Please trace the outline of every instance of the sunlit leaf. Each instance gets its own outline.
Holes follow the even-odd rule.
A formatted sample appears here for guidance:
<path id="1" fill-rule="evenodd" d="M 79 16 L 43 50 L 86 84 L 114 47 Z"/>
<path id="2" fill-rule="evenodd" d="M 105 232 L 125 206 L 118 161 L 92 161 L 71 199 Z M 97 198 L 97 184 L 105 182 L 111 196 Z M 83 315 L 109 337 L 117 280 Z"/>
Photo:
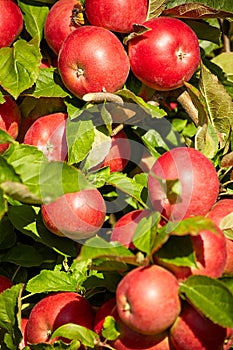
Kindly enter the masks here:
<path id="1" fill-rule="evenodd" d="M 215 279 L 205 276 L 191 276 L 185 281 L 180 284 L 180 293 L 183 297 L 189 301 L 208 318 L 212 321 L 224 327 L 233 327 L 233 294 L 224 283 L 219 280 Z"/>

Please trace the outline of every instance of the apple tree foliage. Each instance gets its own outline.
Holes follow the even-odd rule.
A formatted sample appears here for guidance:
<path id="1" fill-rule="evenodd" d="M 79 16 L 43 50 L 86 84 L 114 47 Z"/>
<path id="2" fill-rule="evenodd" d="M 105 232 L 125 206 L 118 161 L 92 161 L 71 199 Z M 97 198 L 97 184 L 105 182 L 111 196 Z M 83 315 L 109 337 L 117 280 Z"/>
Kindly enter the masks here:
<path id="1" fill-rule="evenodd" d="M 97 187 L 119 215 L 127 208 L 147 208 L 147 173 L 133 174 L 129 165 L 123 173 L 111 173 L 107 167 L 93 173 L 89 170 L 106 157 L 106 149 L 96 148 L 102 142 L 110 142 L 110 136 L 114 130 L 114 123 L 107 107 L 109 101 L 125 103 L 125 123 L 131 139 L 148 150 L 155 159 L 170 147 L 182 144 L 195 147 L 206 155 L 215 165 L 221 183 L 220 197 L 233 196 L 233 52 L 233 9 L 231 1 L 215 0 L 190 1 L 186 0 L 150 0 L 148 18 L 167 15 L 183 19 L 196 33 L 199 39 L 202 57 L 200 67 L 192 79 L 180 91 L 172 93 L 160 93 L 155 97 L 163 102 L 158 106 L 146 102 L 137 95 L 141 84 L 131 75 L 122 90 L 102 98 L 101 103 L 86 95 L 82 101 L 75 98 L 63 85 L 57 68 L 39 68 L 46 45 L 43 35 L 43 28 L 47 14 L 54 0 L 18 0 L 24 19 L 25 29 L 12 46 L 0 48 L 0 103 L 4 102 L 4 93 L 8 93 L 17 100 L 24 115 L 28 116 L 35 110 L 40 113 L 55 111 L 60 106 L 58 101 L 62 100 L 68 113 L 67 136 L 69 155 L 67 162 L 48 162 L 43 153 L 34 147 L 19 143 L 0 129 L 0 143 L 10 142 L 11 146 L 0 158 L 0 272 L 13 280 L 14 286 L 0 294 L 0 341 L 2 349 L 16 350 L 21 339 L 20 322 L 22 315 L 27 315 L 35 302 L 48 292 L 61 291 L 77 291 L 84 294 L 97 307 L 102 295 L 114 293 L 122 274 L 133 267 L 153 262 L 153 256 L 160 253 L 160 258 L 178 265 L 195 266 L 195 258 L 188 235 L 196 235 L 201 228 L 208 229 L 212 227 L 211 221 L 202 217 L 188 218 L 175 225 L 170 222 L 159 228 L 160 214 L 156 212 L 140 221 L 135 232 L 134 243 L 137 248 L 137 253 L 107 240 L 108 230 L 81 244 L 54 235 L 45 228 L 40 215 L 40 203 L 54 199 L 62 194 L 93 186 Z M 233 279 L 230 275 L 215 279 L 204 276 L 192 276 L 180 284 L 180 297 L 188 300 L 213 321 L 225 327 L 233 327 Z M 42 344 L 31 346 L 32 350 L 77 349 L 80 343 L 92 349 L 98 336 L 93 332 L 76 325 L 63 325 L 53 336 L 65 335 L 73 340 L 68 346 L 60 341 L 57 345 Z M 233 221 L 230 215 L 224 228 L 228 236 L 233 238 Z M 163 125 L 163 120 L 168 120 L 171 128 L 165 135 L 161 127 L 157 129 L 153 125 Z M 164 251 L 159 249 L 170 239 L 181 242 Z M 110 340 L 116 329 L 109 319 L 106 335 Z M 170 199 L 177 194 L 174 182 L 170 184 Z M 120 196 L 125 208 L 116 201 L 116 207 L 113 201 Z M 173 109 L 167 105 L 171 102 L 179 102 Z M 101 129 L 100 125 L 104 126 L 105 132 Z M 136 104 L 137 110 L 132 109 Z"/>

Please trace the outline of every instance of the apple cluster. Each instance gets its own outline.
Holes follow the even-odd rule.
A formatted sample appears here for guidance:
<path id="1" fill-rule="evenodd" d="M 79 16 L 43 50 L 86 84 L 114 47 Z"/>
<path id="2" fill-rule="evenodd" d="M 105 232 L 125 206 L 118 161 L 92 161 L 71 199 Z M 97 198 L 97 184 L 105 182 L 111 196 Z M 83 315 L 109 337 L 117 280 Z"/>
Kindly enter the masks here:
<path id="1" fill-rule="evenodd" d="M 114 92 L 123 87 L 131 70 L 140 81 L 148 87 L 158 90 L 171 90 L 180 87 L 192 77 L 200 62 L 200 54 L 199 43 L 196 35 L 190 27 L 180 20 L 168 17 L 160 17 L 147 20 L 148 6 L 148 0 L 132 0 L 128 2 L 118 1 L 107 1 L 86 0 L 84 8 L 78 0 L 59 0 L 52 7 L 47 17 L 44 28 L 46 41 L 57 57 L 57 64 L 63 83 L 72 94 L 81 99 L 86 93 L 101 92 Z"/>
<path id="2" fill-rule="evenodd" d="M 164 262 L 160 254 L 163 247 L 154 253 L 154 262 L 145 265 L 131 268 L 124 273 L 116 288 L 115 295 L 103 302 L 97 310 L 93 308 L 92 304 L 78 293 L 68 292 L 51 293 L 40 300 L 31 310 L 28 320 L 22 320 L 25 324 L 23 341 L 26 345 L 44 343 L 52 344 L 59 339 L 69 343 L 67 338 L 51 335 L 60 327 L 68 323 L 76 324 L 92 330 L 104 341 L 104 332 L 109 318 L 114 320 L 118 335 L 115 339 L 109 340 L 109 344 L 116 350 L 148 349 L 153 350 L 203 350 L 222 349 L 228 336 L 232 337 L 232 330 L 214 323 L 193 305 L 181 297 L 179 290 L 180 284 L 192 275 L 202 275 L 214 278 L 218 278 L 226 274 L 232 274 L 232 241 L 224 235 L 223 230 L 227 225 L 228 216 L 233 210 L 233 199 L 218 199 L 219 189 L 219 183 L 217 173 L 212 163 L 200 152 L 192 148 L 177 147 L 162 154 L 154 163 L 151 168 L 148 179 L 148 184 L 151 207 L 147 210 L 134 210 L 122 216 L 115 225 L 112 231 L 110 240 L 121 244 L 133 251 L 137 250 L 137 239 L 134 239 L 136 229 L 141 220 L 147 218 L 154 212 L 161 212 L 160 228 L 170 222 L 174 224 L 172 234 L 175 234 L 177 224 L 188 218 L 202 217 L 210 219 L 210 228 L 202 229 L 195 235 L 190 234 L 196 261 L 196 267 L 179 266 Z M 98 232 L 97 226 L 101 227 L 105 215 L 101 210 L 101 195 L 90 189 L 90 199 L 87 191 L 65 196 L 67 202 L 63 202 L 63 197 L 41 208 L 44 219 L 49 212 L 47 224 L 49 229 L 56 234 L 64 234 L 73 239 L 72 227 L 67 231 L 58 232 L 59 228 L 54 225 L 58 211 L 62 219 L 66 216 L 67 207 L 80 207 L 75 217 L 75 208 L 70 211 L 71 218 L 66 219 L 69 225 L 75 224 L 83 234 L 82 238 L 89 234 L 88 226 L 92 232 Z M 177 179 L 179 184 L 175 199 L 171 194 L 169 182 Z M 91 221 L 91 210 L 96 206 L 100 212 L 94 214 L 96 222 Z M 87 208 L 91 200 L 93 203 L 93 208 Z M 205 182 L 198 180 L 199 176 L 205 178 Z M 87 212 L 86 216 L 82 217 L 82 211 Z M 54 223 L 50 218 L 55 218 Z"/>
<path id="3" fill-rule="evenodd" d="M 233 330 L 215 323 L 180 295 L 180 287 L 190 276 L 199 275 L 218 279 L 225 275 L 233 275 L 233 240 L 225 235 L 224 230 L 232 219 L 233 199 L 219 199 L 220 184 L 217 172 L 213 164 L 204 154 L 192 147 L 175 147 L 162 153 L 148 168 L 147 188 L 148 192 L 147 207 L 129 211 L 117 219 L 110 231 L 109 242 L 126 248 L 136 254 L 141 252 L 137 245 L 143 238 L 137 228 L 157 212 L 159 217 L 158 229 L 167 228 L 166 241 L 154 250 L 152 259 L 139 262 L 136 267 L 129 264 L 128 269 L 120 272 L 121 278 L 112 296 L 101 302 L 96 309 L 84 295 L 77 292 L 54 292 L 43 295 L 30 311 L 29 317 L 22 319 L 21 328 L 23 336 L 20 349 L 41 343 L 54 344 L 58 339 L 69 345 L 71 339 L 56 334 L 56 330 L 68 324 L 74 324 L 95 332 L 98 340 L 97 347 L 122 350 L 227 350 L 230 343 L 225 345 L 226 339 L 233 338 Z M 51 7 L 44 25 L 44 36 L 47 44 L 53 53 L 54 61 L 47 66 L 55 66 L 66 89 L 80 101 L 89 93 L 115 93 L 124 86 L 131 72 L 144 87 L 143 94 L 148 90 L 168 91 L 181 87 L 192 78 L 200 62 L 200 50 L 197 36 L 185 22 L 175 18 L 164 16 L 148 19 L 148 0 L 107 0 L 86 0 L 84 5 L 79 0 L 58 0 Z M 42 223 L 53 234 L 61 238 L 83 243 L 101 233 L 109 213 L 103 194 L 91 183 L 88 189 L 86 185 L 78 191 L 65 193 L 54 200 L 39 204 Z M 11 96 L 7 95 L 4 103 L 0 104 L 0 129 L 5 130 L 15 141 L 38 148 L 48 162 L 67 162 L 69 158 L 69 147 L 66 135 L 69 116 L 62 100 L 58 107 L 59 111 L 31 117 L 22 122 L 20 107 Z M 111 136 L 111 144 L 105 158 L 90 170 L 94 172 L 108 166 L 110 174 L 124 171 L 134 152 L 128 134 L 124 129 Z M 0 47 L 11 46 L 23 29 L 23 17 L 20 9 L 13 0 L 0 0 Z M 198 232 L 189 227 L 184 234 L 189 240 L 195 260 L 193 266 L 185 266 L 163 258 L 167 248 L 179 244 L 179 225 L 186 220 L 197 218 L 209 223 L 205 227 L 201 225 Z M 13 13 L 12 26 L 8 31 L 9 37 L 3 36 L 4 21 L 8 13 Z M 5 276 L 0 276 L 0 293 L 12 287 L 13 282 Z M 110 321 L 114 322 L 116 337 L 110 336 L 106 343 L 106 332 Z M 0 145 L 0 153 L 6 152 L 11 141 Z"/>

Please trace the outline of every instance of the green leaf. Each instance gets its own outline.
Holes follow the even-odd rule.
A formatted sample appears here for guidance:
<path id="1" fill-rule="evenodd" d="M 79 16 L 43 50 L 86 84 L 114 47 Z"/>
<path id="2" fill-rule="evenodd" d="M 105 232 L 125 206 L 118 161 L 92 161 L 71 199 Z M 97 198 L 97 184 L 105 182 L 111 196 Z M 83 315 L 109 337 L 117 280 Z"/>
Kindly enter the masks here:
<path id="1" fill-rule="evenodd" d="M 0 249 L 2 250 L 11 248 L 16 242 L 17 237 L 16 236 L 13 225 L 7 217 L 4 217 L 0 222 Z"/>
<path id="2" fill-rule="evenodd" d="M 116 94 L 130 101 L 132 102 L 130 103 L 135 103 L 143 109 L 146 113 L 146 114 L 150 115 L 154 118 L 158 118 L 159 119 L 165 116 L 166 114 L 166 112 L 158 107 L 151 104 L 147 103 L 140 97 L 139 97 L 132 92 L 132 91 L 125 89 L 121 90 L 118 90 Z"/>
<path id="3" fill-rule="evenodd" d="M 123 246 L 122 246 L 117 242 L 108 242 L 100 237 L 96 236 L 85 241 L 85 245 L 82 246 L 79 256 L 81 260 L 98 258 L 103 257 L 115 259 L 117 259 L 121 257 L 134 257 L 134 254 L 128 249 Z"/>
<path id="4" fill-rule="evenodd" d="M 133 243 L 139 250 L 148 254 L 150 254 L 151 250 L 154 245 L 154 240 L 155 242 L 159 222 L 161 218 L 160 214 L 159 212 L 155 212 L 153 213 L 147 217 L 142 218 L 137 225 L 133 238 Z"/>
<path id="5" fill-rule="evenodd" d="M 40 5 L 41 6 L 36 6 L 23 1 L 24 0 L 20 0 L 18 3 L 23 13 L 24 20 L 24 24 L 27 31 L 31 36 L 32 37 L 38 36 L 40 42 L 41 38 L 42 39 L 43 35 L 43 31 L 45 20 L 49 11 L 49 7 Z"/>
<path id="6" fill-rule="evenodd" d="M 26 288 L 27 291 L 33 293 L 43 293 L 47 292 L 68 291 L 73 292 L 77 291 L 77 282 L 75 278 L 71 275 L 70 274 L 63 271 L 57 271 L 41 270 L 39 274 L 30 279 L 27 283 Z"/>
<path id="7" fill-rule="evenodd" d="M 159 260 L 159 261 L 169 265 L 168 266 L 171 264 L 177 266 L 196 267 L 195 256 L 190 236 L 185 236 L 181 237 L 175 236 L 171 236 L 165 244 L 157 251 L 156 256 Z"/>
<path id="8" fill-rule="evenodd" d="M 218 324 L 223 327 L 233 327 L 233 294 L 224 283 L 219 280 L 215 279 L 205 276 L 191 276 L 186 279 L 186 281 L 181 283 L 179 291 L 181 296 L 188 300 L 191 304 L 199 310 L 208 318 L 213 322 Z"/>
<path id="9" fill-rule="evenodd" d="M 16 141 L 4 130 L 0 129 L 0 144 L 5 144 L 3 143 L 9 142 L 13 143 Z"/>
<path id="10" fill-rule="evenodd" d="M 20 182 L 20 178 L 16 173 L 12 165 L 9 164 L 6 159 L 0 156 L 0 183 L 3 183 L 9 181 L 16 182 Z"/>
<path id="11" fill-rule="evenodd" d="M 47 164 L 48 162 L 47 158 L 43 154 L 42 152 L 35 147 L 24 144 L 15 143 L 8 152 L 4 154 L 7 161 L 14 169 L 16 173 L 20 176 L 22 182 L 34 196 L 36 196 L 38 201 L 41 197 L 40 188 L 40 177 L 42 166 L 43 164 Z"/>
<path id="12" fill-rule="evenodd" d="M 156 17 L 158 17 L 162 12 L 165 9 L 166 5 L 166 0 L 150 0 L 149 3 L 147 18 L 148 19 Z"/>
<path id="13" fill-rule="evenodd" d="M 95 128 L 94 130 L 93 128 L 94 134 L 94 141 L 83 166 L 82 165 L 83 169 L 90 169 L 96 166 L 102 162 L 103 162 L 105 158 L 109 152 L 112 143 L 111 138 L 110 136 L 106 135 L 102 132 Z"/>
<path id="14" fill-rule="evenodd" d="M 210 219 L 206 217 L 202 216 L 195 216 L 193 217 L 187 218 L 182 220 L 182 221 L 174 223 L 173 222 L 169 222 L 166 226 L 167 232 L 170 232 L 171 234 L 181 236 L 190 234 L 193 235 L 197 235 L 203 230 L 208 230 L 218 234 L 218 229 L 214 222 Z"/>
<path id="15" fill-rule="evenodd" d="M 7 201 L 4 195 L 4 193 L 2 189 L 0 187 L 0 220 L 2 219 L 7 211 L 8 207 L 7 205 Z"/>
<path id="16" fill-rule="evenodd" d="M 20 299 L 23 287 L 23 285 L 21 284 L 15 284 L 17 285 L 13 285 L 10 289 L 7 289 L 0 294 L 0 328 L 4 329 L 11 337 L 15 345 L 20 341 L 21 335 L 20 331 L 18 329 L 18 322 L 17 318 L 19 317 L 20 307 Z"/>
<path id="17" fill-rule="evenodd" d="M 43 223 L 39 210 L 40 208 L 27 205 L 22 205 L 18 206 L 9 206 L 8 215 L 9 218 L 14 227 L 20 232 L 30 237 L 37 242 L 39 242 L 53 249 L 60 254 L 67 256 L 76 256 L 76 250 L 74 242 L 68 238 L 56 236 L 47 229 Z"/>
<path id="18" fill-rule="evenodd" d="M 117 329 L 117 325 L 115 320 L 114 317 L 110 316 L 106 316 L 104 321 L 103 326 L 102 332 L 101 332 L 103 337 L 111 341 L 115 340 L 120 334 L 120 333 Z"/>
<path id="19" fill-rule="evenodd" d="M 70 164 L 78 163 L 84 159 L 90 151 L 95 138 L 95 132 L 93 122 L 90 120 L 81 120 L 77 119 L 67 120 L 66 129 L 66 135 L 68 146 L 68 160 Z"/>
<path id="20" fill-rule="evenodd" d="M 233 83 L 233 52 L 223 52 L 215 57 L 210 61 L 216 64 L 222 69 L 226 76 L 225 75 L 225 79 L 231 83 Z"/>
<path id="21" fill-rule="evenodd" d="M 59 97 L 63 98 L 69 96 L 70 96 L 70 92 L 66 91 L 56 68 L 43 68 L 39 70 L 37 79 L 35 83 L 35 87 L 33 93 L 32 91 L 32 96 L 33 96 L 37 98 L 42 97 Z"/>
<path id="22" fill-rule="evenodd" d="M 18 98 L 21 93 L 25 90 L 29 88 L 33 85 L 37 78 L 39 73 L 39 64 L 41 59 L 41 55 L 39 47 L 33 40 L 31 42 L 27 42 L 22 39 L 18 39 L 13 45 L 13 47 L 4 47 L 0 49 L 0 83 L 3 88 L 16 99 Z"/>
<path id="23" fill-rule="evenodd" d="M 30 245 L 26 244 L 19 243 L 10 249 L 5 253 L 0 255 L 0 261 L 4 262 L 8 262 L 17 265 L 25 267 L 39 266 L 43 263 L 43 259 L 42 255 L 38 252 L 36 248 Z"/>
<path id="24" fill-rule="evenodd" d="M 220 229 L 224 232 L 225 236 L 229 238 L 229 239 L 233 239 L 233 212 L 225 216 L 222 220 L 220 224 Z"/>
<path id="25" fill-rule="evenodd" d="M 113 186 L 132 197 L 145 207 L 145 203 L 143 201 L 141 197 L 142 193 L 142 191 L 144 187 L 138 183 L 133 179 L 130 178 L 125 174 L 117 172 L 112 172 L 106 182 L 108 184 Z"/>
<path id="26" fill-rule="evenodd" d="M 220 147 L 227 151 L 229 147 L 229 139 L 232 132 L 233 120 L 233 102 L 230 96 L 225 89 L 223 85 L 219 82 L 217 77 L 211 73 L 204 65 L 201 65 L 201 74 L 199 83 L 199 87 L 200 91 L 206 102 L 208 112 L 210 121 L 217 132 L 221 135 Z"/>
<path id="27" fill-rule="evenodd" d="M 85 176 L 82 171 L 73 166 L 69 165 L 64 162 L 52 161 L 50 162 L 41 164 L 39 176 L 39 186 L 43 202 L 49 202 L 54 200 L 58 197 L 66 193 L 77 192 L 83 189 L 92 188 L 94 186 L 90 184 Z"/>
<path id="28" fill-rule="evenodd" d="M 70 339 L 76 339 L 80 341 L 84 346 L 88 346 L 90 348 L 95 348 L 96 345 L 99 341 L 99 337 L 96 333 L 91 330 L 79 325 L 70 323 L 61 326 L 55 330 L 52 334 L 51 338 L 58 337 L 64 337 Z"/>
<path id="29" fill-rule="evenodd" d="M 183 0 L 170 0 L 167 4 L 166 9 L 164 12 L 165 15 L 172 15 L 177 17 L 192 18 L 210 18 L 214 17 L 218 18 L 225 17 L 233 17 L 232 3 L 227 0 L 221 0 L 223 1 L 215 0 L 201 0 L 197 1 Z"/>

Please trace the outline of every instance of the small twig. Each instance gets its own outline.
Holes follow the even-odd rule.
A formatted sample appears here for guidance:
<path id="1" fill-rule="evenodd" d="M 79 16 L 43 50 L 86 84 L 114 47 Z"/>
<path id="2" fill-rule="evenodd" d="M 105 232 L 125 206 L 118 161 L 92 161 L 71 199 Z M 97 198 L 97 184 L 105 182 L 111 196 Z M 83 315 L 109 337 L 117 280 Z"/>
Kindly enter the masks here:
<path id="1" fill-rule="evenodd" d="M 105 101 L 119 103 L 117 104 L 123 105 L 124 103 L 123 99 L 119 96 L 115 94 L 106 92 L 97 92 L 95 93 L 88 93 L 83 96 L 83 100 L 87 102 L 92 102 L 96 103 L 105 102 Z"/>
<path id="2" fill-rule="evenodd" d="M 177 101 L 181 104 L 183 108 L 188 114 L 196 126 L 198 126 L 198 111 L 196 107 L 194 105 L 188 92 L 185 90 L 177 97 Z"/>
<path id="3" fill-rule="evenodd" d="M 112 131 L 111 136 L 113 136 L 117 135 L 117 133 L 121 131 L 122 129 L 123 131 L 124 125 L 122 122 L 121 124 L 117 125 Z"/>

